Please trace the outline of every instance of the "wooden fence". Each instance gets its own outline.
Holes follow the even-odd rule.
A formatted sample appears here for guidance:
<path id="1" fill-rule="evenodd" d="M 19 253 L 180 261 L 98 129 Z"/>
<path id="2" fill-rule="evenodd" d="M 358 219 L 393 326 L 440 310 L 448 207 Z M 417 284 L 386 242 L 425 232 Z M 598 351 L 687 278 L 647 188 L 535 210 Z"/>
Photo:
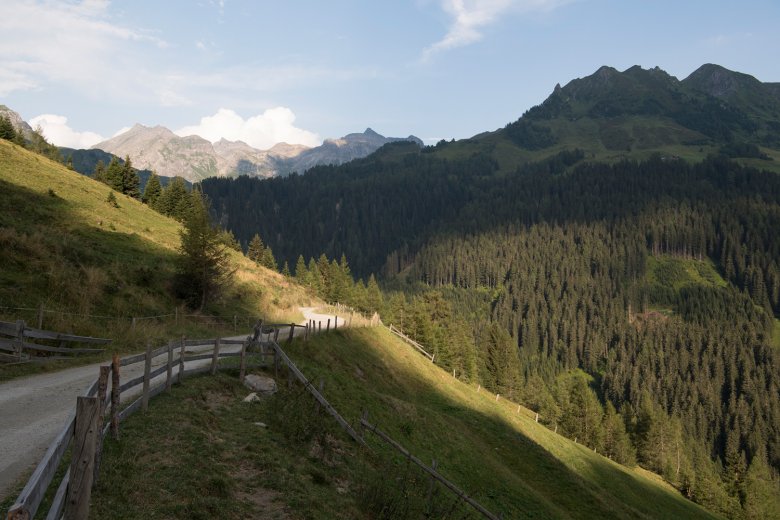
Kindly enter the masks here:
<path id="1" fill-rule="evenodd" d="M 265 358 L 273 355 L 273 366 L 277 376 L 282 362 L 355 442 L 366 447 L 363 433 L 366 429 L 374 433 L 454 493 L 458 501 L 463 500 L 486 518 L 499 520 L 502 516 L 495 516 L 436 471 L 436 467 L 429 467 L 367 420 L 366 413 L 359 421 L 360 434 L 354 429 L 307 378 L 278 344 L 280 332 L 285 332 L 289 343 L 297 335 L 305 341 L 318 330 L 311 322 L 304 326 L 293 324 L 263 324 L 262 320 L 254 326 L 253 334 L 244 339 L 181 339 L 155 349 L 149 343 L 144 353 L 120 358 L 115 354 L 111 365 L 100 366 L 99 376 L 77 399 L 76 408 L 48 449 L 7 514 L 7 520 L 29 520 L 34 518 L 67 450 L 71 446 L 71 465 L 60 481 L 45 518 L 49 520 L 87 518 L 91 489 L 99 474 L 103 440 L 107 434 L 118 439 L 120 424 L 139 409 L 146 411 L 151 398 L 170 389 L 174 383 L 180 383 L 188 376 L 203 373 L 215 374 L 219 367 L 219 359 L 238 357 L 239 379 L 243 382 L 248 366 L 247 355 L 251 347 L 259 350 L 260 362 L 253 366 L 269 366 Z M 122 382 L 121 373 L 124 367 L 144 363 L 143 374 Z M 142 386 L 140 395 L 123 408 L 120 404 L 122 397 Z M 211 360 L 201 366 L 185 369 L 185 362 Z M 152 360 L 165 355 L 165 362 L 153 369 Z M 202 353 L 188 353 L 187 347 L 207 347 Z M 238 351 L 226 352 L 223 346 L 241 346 Z M 165 378 L 153 385 L 154 380 L 164 374 Z"/>
<path id="2" fill-rule="evenodd" d="M 155 349 L 148 343 L 146 352 L 121 358 L 115 355 L 111 365 L 100 366 L 99 376 L 77 399 L 76 411 L 72 413 L 48 449 L 7 514 L 7 520 L 28 520 L 34 518 L 68 448 L 72 445 L 72 465 L 60 482 L 46 517 L 53 520 L 61 518 L 64 512 L 66 518 L 86 518 L 90 490 L 99 473 L 103 439 L 110 433 L 116 439 L 119 434 L 119 424 L 139 409 L 146 410 L 150 399 L 184 380 L 188 376 L 207 372 L 214 375 L 219 368 L 219 359 L 238 357 L 239 377 L 243 382 L 248 366 L 247 357 L 250 348 L 257 348 L 261 361 L 252 366 L 267 366 L 266 357 L 273 356 L 273 364 L 277 371 L 281 359 L 301 378 L 306 379 L 284 353 L 278 343 L 280 332 L 287 335 L 288 343 L 297 335 L 307 341 L 314 329 L 307 325 L 264 323 L 261 319 L 254 327 L 253 334 L 244 339 L 188 339 L 184 337 Z M 122 382 L 121 372 L 128 366 L 144 364 L 143 374 Z M 140 395 L 124 408 L 120 406 L 122 396 L 137 392 L 139 385 L 141 389 Z M 209 364 L 186 369 L 185 362 L 210 360 Z M 152 361 L 163 355 L 166 361 L 153 369 Z M 188 352 L 187 347 L 206 347 L 198 353 Z M 223 347 L 241 345 L 238 351 L 227 352 Z M 153 385 L 154 380 L 164 374 L 165 378 Z M 329 411 L 336 412 L 322 399 Z"/>
<path id="3" fill-rule="evenodd" d="M 419 467 L 433 478 L 441 483 L 460 500 L 464 501 L 484 517 L 493 520 L 501 520 L 503 516 L 493 514 L 453 483 L 441 475 L 436 469 L 436 464 L 434 460 L 433 466 L 428 466 L 384 432 L 373 425 L 367 419 L 368 415 L 367 411 L 364 411 L 360 421 L 361 430 L 364 431 L 368 430 L 376 435 L 410 461 Z"/>
<path id="4" fill-rule="evenodd" d="M 0 322 L 0 361 L 11 362 L 17 362 L 46 361 L 54 359 L 61 359 L 71 355 L 80 354 L 89 354 L 102 353 L 105 349 L 95 348 L 77 348 L 66 346 L 67 343 L 83 343 L 97 345 L 104 345 L 110 343 L 111 339 L 98 338 L 68 334 L 28 327 L 23 319 L 15 322 Z M 43 340 L 52 343 L 58 343 L 58 346 L 36 343 L 29 340 Z M 46 355 L 40 357 L 29 355 L 33 353 L 43 353 Z"/>
<path id="5" fill-rule="evenodd" d="M 433 363 L 435 362 L 435 354 L 428 353 L 422 345 L 408 337 L 402 332 L 391 324 L 390 323 L 388 329 L 392 333 L 411 345 L 426 357 Z"/>

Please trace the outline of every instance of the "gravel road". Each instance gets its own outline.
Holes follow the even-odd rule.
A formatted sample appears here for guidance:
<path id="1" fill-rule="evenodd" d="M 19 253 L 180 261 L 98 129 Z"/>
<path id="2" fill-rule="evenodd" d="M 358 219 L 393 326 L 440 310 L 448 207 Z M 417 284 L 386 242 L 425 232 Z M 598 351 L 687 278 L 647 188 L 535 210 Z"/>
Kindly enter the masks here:
<path id="1" fill-rule="evenodd" d="M 75 407 L 76 397 L 84 392 L 98 376 L 100 366 L 105 362 L 13 380 L 0 384 L 0 500 L 4 500 L 18 481 L 32 471 Z M 315 307 L 299 308 L 306 319 L 301 324 L 306 324 L 309 320 L 322 321 L 324 329 L 326 321 L 334 316 L 315 313 Z M 122 380 L 126 381 L 143 374 L 143 362 L 122 368 Z M 210 360 L 199 360 L 186 363 L 187 369 L 208 364 Z M 165 355 L 153 359 L 152 369 L 167 362 Z M 140 392 L 140 385 L 135 394 L 124 393 L 121 400 L 125 403 Z M 235 352 L 241 348 L 237 344 L 223 347 L 224 352 Z M 201 350 L 211 350 L 208 346 L 186 348 L 189 353 Z M 289 331 L 281 329 L 279 339 L 286 338 Z M 152 381 L 163 380 L 164 374 Z M 345 325 L 340 318 L 340 327 Z M 234 338 L 244 339 L 245 335 Z"/>

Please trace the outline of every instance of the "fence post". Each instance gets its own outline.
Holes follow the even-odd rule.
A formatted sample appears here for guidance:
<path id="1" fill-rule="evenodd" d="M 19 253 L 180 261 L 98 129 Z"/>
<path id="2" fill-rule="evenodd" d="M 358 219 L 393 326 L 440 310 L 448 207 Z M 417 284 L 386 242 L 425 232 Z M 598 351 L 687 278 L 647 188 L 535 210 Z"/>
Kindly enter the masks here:
<path id="1" fill-rule="evenodd" d="M 179 371 L 179 384 L 181 384 L 184 378 L 184 359 L 186 343 L 186 336 L 182 335 L 180 342 L 180 348 Z"/>
<path id="2" fill-rule="evenodd" d="M 70 480 L 64 514 L 65 520 L 88 519 L 92 483 L 93 479 L 99 405 L 97 397 L 78 396 L 77 402 L 72 459 L 70 469 Z"/>
<path id="3" fill-rule="evenodd" d="M 118 353 L 114 353 L 112 359 L 112 363 L 111 367 L 112 373 L 111 404 L 111 431 L 113 439 L 118 439 L 119 434 L 118 423 L 118 416 L 120 404 L 120 362 Z"/>
<path id="4" fill-rule="evenodd" d="M 23 356 L 23 347 L 24 333 L 26 326 L 25 320 L 17 320 L 16 325 L 16 335 L 18 354 L 19 361 L 21 361 Z"/>
<path id="5" fill-rule="evenodd" d="M 136 318 L 134 317 L 132 317 L 131 326 L 131 330 L 133 330 L 134 331 L 136 327 Z"/>
<path id="6" fill-rule="evenodd" d="M 234 332 L 238 331 L 237 330 L 237 317 L 235 314 L 233 317 Z"/>
<path id="7" fill-rule="evenodd" d="M 278 344 L 279 328 L 277 327 L 274 332 L 274 342 Z"/>
<path id="8" fill-rule="evenodd" d="M 322 331 L 322 322 L 320 319 L 319 324 L 319 333 L 323 332 Z"/>
<path id="9" fill-rule="evenodd" d="M 168 343 L 166 381 L 166 391 L 170 393 L 172 386 L 172 380 L 173 358 L 173 341 L 169 341 Z"/>
<path id="10" fill-rule="evenodd" d="M 427 499 L 428 514 L 431 514 L 432 506 L 433 493 L 435 488 L 436 480 L 432 475 L 430 481 Z M 437 461 L 434 459 L 432 459 L 431 469 L 436 473 L 437 465 Z"/>
<path id="11" fill-rule="evenodd" d="M 337 330 L 338 326 L 338 315 L 334 316 L 334 330 Z"/>
<path id="12" fill-rule="evenodd" d="M 213 354 L 211 368 L 210 372 L 212 376 L 216 374 L 217 367 L 220 348 L 220 338 L 216 338 L 214 346 L 214 350 Z"/>
<path id="13" fill-rule="evenodd" d="M 150 379 L 152 346 L 150 341 L 148 341 L 146 349 L 143 382 L 142 407 L 142 411 L 146 412 L 148 408 Z"/>
<path id="14" fill-rule="evenodd" d="M 105 412 L 105 406 L 110 366 L 106 365 L 100 367 L 98 383 L 98 392 L 97 394 L 99 406 L 98 419 L 98 432 L 96 444 L 93 479 L 93 483 L 98 480 L 102 452 L 103 438 L 103 427 Z"/>
<path id="15" fill-rule="evenodd" d="M 246 341 L 242 344 L 240 354 L 240 369 L 239 380 L 242 384 L 245 380 L 246 366 L 246 351 L 248 346 L 248 342 Z"/>
<path id="16" fill-rule="evenodd" d="M 280 362 L 279 357 L 277 350 L 275 346 L 272 346 L 273 351 L 274 371 L 275 375 L 275 379 L 278 379 L 279 366 Z"/>
<path id="17" fill-rule="evenodd" d="M 329 318 L 328 317 L 327 323 L 326 332 L 329 332 L 330 328 L 331 319 Z"/>
<path id="18" fill-rule="evenodd" d="M 295 324 L 291 323 L 290 326 L 290 331 L 287 344 L 291 344 L 292 343 L 294 336 L 294 334 Z"/>
<path id="19" fill-rule="evenodd" d="M 38 329 L 42 329 L 43 327 L 44 306 L 45 305 L 41 302 L 39 306 L 38 313 Z"/>
<path id="20" fill-rule="evenodd" d="M 365 442 L 365 427 L 362 421 L 368 422 L 369 413 L 367 409 L 363 409 L 361 415 L 362 420 L 358 422 L 358 433 L 361 439 Z"/>
<path id="21" fill-rule="evenodd" d="M 178 307 L 175 307 L 174 311 L 175 321 L 174 319 L 175 325 L 178 325 Z"/>

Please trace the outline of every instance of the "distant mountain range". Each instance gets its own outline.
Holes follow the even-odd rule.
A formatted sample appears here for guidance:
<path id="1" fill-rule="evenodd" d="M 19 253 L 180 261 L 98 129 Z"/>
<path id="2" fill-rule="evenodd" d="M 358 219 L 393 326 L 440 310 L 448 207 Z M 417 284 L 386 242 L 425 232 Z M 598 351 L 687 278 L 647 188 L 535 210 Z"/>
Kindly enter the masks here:
<path id="1" fill-rule="evenodd" d="M 3 116 L 9 119 L 17 132 L 21 132 L 26 139 L 30 139 L 34 129 L 25 121 L 21 117 L 19 114 L 8 107 L 4 105 L 0 104 L 0 116 Z"/>
<path id="2" fill-rule="evenodd" d="M 320 146 L 312 148 L 284 143 L 280 143 L 268 150 L 258 150 L 241 141 L 228 141 L 223 139 L 214 143 L 195 135 L 182 137 L 162 126 L 148 127 L 137 124 L 129 130 L 115 137 L 92 146 L 121 157 L 129 156 L 136 167 L 155 171 L 160 175 L 172 177 L 179 176 L 194 182 L 210 177 L 231 177 L 242 175 L 264 178 L 285 175 L 294 172 L 302 172 L 316 165 L 340 164 L 369 155 L 386 143 L 409 140 L 422 146 L 422 141 L 414 136 L 403 138 L 387 138 L 369 129 L 362 133 L 353 133 L 338 139 L 328 139 Z"/>

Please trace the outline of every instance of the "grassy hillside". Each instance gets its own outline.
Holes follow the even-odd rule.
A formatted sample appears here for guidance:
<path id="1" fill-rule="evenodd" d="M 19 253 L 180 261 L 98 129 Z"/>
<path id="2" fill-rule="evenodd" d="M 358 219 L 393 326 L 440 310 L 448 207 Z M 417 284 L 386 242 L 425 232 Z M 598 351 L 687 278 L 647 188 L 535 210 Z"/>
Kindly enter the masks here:
<path id="1" fill-rule="evenodd" d="M 145 336 L 159 337 L 187 332 L 186 327 L 155 327 L 152 320 L 142 321 L 134 332 L 129 330 L 131 316 L 152 316 L 172 314 L 177 306 L 182 315 L 186 311 L 172 295 L 170 283 L 175 270 L 174 262 L 179 241 L 180 223 L 157 213 L 138 201 L 117 193 L 118 208 L 106 201 L 111 189 L 106 186 L 4 140 L 0 140 L 0 264 L 0 320 L 22 319 L 37 324 L 36 309 L 44 305 L 44 328 L 115 338 L 119 348 L 131 348 Z M 302 290 L 289 284 L 282 276 L 257 266 L 237 252 L 231 257 L 236 271 L 235 282 L 220 301 L 212 303 L 206 310 L 208 315 L 245 317 L 246 321 L 260 316 L 283 320 L 301 320 L 296 305 L 308 303 L 310 297 Z"/>
<path id="2" fill-rule="evenodd" d="M 290 388 L 280 380 L 280 393 L 259 403 L 247 404 L 240 401 L 247 392 L 229 375 L 193 380 L 154 402 L 148 416 L 136 415 L 128 421 L 119 442 L 108 441 L 103 461 L 105 472 L 93 497 L 93 515 L 102 518 L 137 518 L 145 517 L 196 518 L 219 512 L 222 518 L 241 518 L 265 512 L 276 518 L 392 518 L 390 511 L 405 511 L 399 518 L 420 518 L 413 505 L 425 503 L 430 484 L 368 432 L 369 453 L 358 449 L 327 415 L 317 413 L 312 400 L 299 386 Z M 442 473 L 490 510 L 507 518 L 712 518 L 708 512 L 685 499 L 655 475 L 638 468 L 625 468 L 535 423 L 532 412 L 453 378 L 381 328 L 343 330 L 289 346 L 287 352 L 312 381 L 323 381 L 325 395 L 348 420 L 354 422 L 366 408 L 370 420 L 424 461 L 436 460 Z M 452 496 L 436 489 L 435 497 L 441 504 L 453 504 Z"/>

